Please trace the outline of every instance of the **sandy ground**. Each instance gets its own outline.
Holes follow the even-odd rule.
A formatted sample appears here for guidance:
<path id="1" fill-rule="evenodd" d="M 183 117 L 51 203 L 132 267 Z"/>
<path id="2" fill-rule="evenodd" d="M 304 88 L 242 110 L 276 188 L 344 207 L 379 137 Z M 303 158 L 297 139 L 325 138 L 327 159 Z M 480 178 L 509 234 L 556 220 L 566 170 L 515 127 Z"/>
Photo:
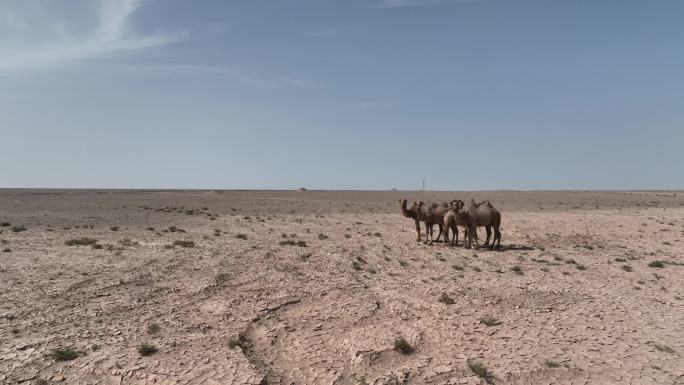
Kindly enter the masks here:
<path id="1" fill-rule="evenodd" d="M 684 236 L 684 192 L 522 192 L 410 193 L 406 192 L 72 191 L 0 190 L 0 226 L 0 384 L 145 384 L 479 384 L 487 381 L 500 384 L 684 384 Z M 399 214 L 398 198 L 413 200 L 489 199 L 503 212 L 502 251 L 477 250 L 416 243 L 413 222 Z M 76 359 L 58 362 L 50 353 L 68 346 L 79 352 Z M 66 246 L 67 240 L 92 237 L 100 246 Z M 393 346 L 402 337 L 414 348 L 410 354 L 401 354 Z M 482 363 L 492 377 L 479 378 L 470 367 Z M 159 350 L 144 358 L 137 350 L 144 343 Z M 194 241 L 193 247 L 173 246 L 174 241 Z M 648 266 L 660 260 L 663 267 Z M 443 294 L 453 301 L 441 302 Z"/>

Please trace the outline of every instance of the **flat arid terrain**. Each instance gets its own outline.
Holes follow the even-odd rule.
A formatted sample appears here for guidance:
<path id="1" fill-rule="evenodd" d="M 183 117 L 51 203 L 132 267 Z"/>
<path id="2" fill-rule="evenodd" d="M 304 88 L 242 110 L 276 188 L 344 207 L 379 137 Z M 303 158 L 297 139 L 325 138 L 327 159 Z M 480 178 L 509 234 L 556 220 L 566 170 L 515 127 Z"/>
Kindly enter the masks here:
<path id="1" fill-rule="evenodd" d="M 384 384 L 684 384 L 684 192 L 513 192 L 199 191 L 5 190 L 0 195 L 0 384 Z M 399 198 L 440 202 L 455 199 L 489 199 L 503 213 L 501 251 L 417 243 L 414 222 L 400 213 Z"/>

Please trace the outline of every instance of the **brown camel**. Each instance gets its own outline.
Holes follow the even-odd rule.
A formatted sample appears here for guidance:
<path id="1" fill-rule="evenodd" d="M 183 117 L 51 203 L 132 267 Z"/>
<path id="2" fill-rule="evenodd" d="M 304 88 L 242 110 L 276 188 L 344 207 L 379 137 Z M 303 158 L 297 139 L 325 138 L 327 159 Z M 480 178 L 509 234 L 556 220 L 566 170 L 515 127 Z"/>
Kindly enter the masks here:
<path id="1" fill-rule="evenodd" d="M 405 217 L 413 219 L 415 223 L 417 234 L 417 241 L 420 242 L 421 240 L 420 223 L 420 219 L 418 214 L 417 203 L 413 201 L 413 205 L 409 208 L 407 208 L 407 199 L 400 199 L 400 205 L 402 213 Z"/>
<path id="2" fill-rule="evenodd" d="M 426 203 L 420 200 L 417 204 L 417 210 L 420 221 L 424 222 L 426 230 L 426 238 L 424 242 L 426 244 L 433 244 L 434 239 L 433 234 L 433 229 L 434 225 L 438 225 L 439 229 L 437 240 L 441 237 L 443 230 L 444 216 L 450 208 L 446 203 L 439 204 L 430 202 Z"/>
<path id="3" fill-rule="evenodd" d="M 487 233 L 487 237 L 484 244 L 485 246 L 489 245 L 492 229 L 494 229 L 494 237 L 492 241 L 491 248 L 500 247 L 501 232 L 500 234 L 501 214 L 488 200 L 477 203 L 472 199 L 471 200 L 469 206 L 466 211 L 474 220 L 477 227 L 485 227 Z M 477 234 L 475 228 L 474 236 L 475 242 L 477 247 Z"/>
<path id="4" fill-rule="evenodd" d="M 475 221 L 469 214 L 469 213 L 463 210 L 464 202 L 459 200 L 455 200 L 450 203 L 449 210 L 444 217 L 444 230 L 443 235 L 445 244 L 449 243 L 449 230 L 451 229 L 454 234 L 451 244 L 453 246 L 458 246 L 458 225 L 465 227 L 464 238 L 464 246 L 467 248 L 471 248 L 472 240 L 472 235 L 476 234 L 475 227 Z"/>

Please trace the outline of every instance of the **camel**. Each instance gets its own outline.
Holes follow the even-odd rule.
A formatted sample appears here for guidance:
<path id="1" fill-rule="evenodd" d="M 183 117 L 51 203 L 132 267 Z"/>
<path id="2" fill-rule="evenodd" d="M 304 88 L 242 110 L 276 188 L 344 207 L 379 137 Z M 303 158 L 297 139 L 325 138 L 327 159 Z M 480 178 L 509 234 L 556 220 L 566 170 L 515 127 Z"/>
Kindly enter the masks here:
<path id="1" fill-rule="evenodd" d="M 433 233 L 433 229 L 434 225 L 438 225 L 439 228 L 438 241 L 443 232 L 444 216 L 450 208 L 446 203 L 438 204 L 430 202 L 425 207 L 425 202 L 419 201 L 417 204 L 417 210 L 420 221 L 425 222 L 426 234 L 426 239 L 423 243 L 432 245 L 434 240 Z"/>
<path id="2" fill-rule="evenodd" d="M 420 220 L 417 209 L 417 203 L 413 201 L 413 205 L 409 208 L 407 208 L 407 199 L 400 199 L 400 205 L 402 213 L 405 217 L 413 219 L 415 223 L 417 234 L 417 241 L 420 242 L 421 240 L 420 224 Z"/>
<path id="3" fill-rule="evenodd" d="M 454 234 L 451 244 L 453 246 L 458 246 L 458 231 L 457 226 L 459 225 L 464 226 L 466 230 L 464 234 L 464 246 L 467 248 L 471 248 L 473 234 L 476 234 L 475 226 L 475 222 L 474 220 L 467 211 L 462 210 L 464 204 L 465 203 L 459 200 L 455 200 L 450 203 L 449 210 L 444 217 L 444 241 L 446 245 L 449 241 L 449 230 L 451 229 Z"/>
<path id="4" fill-rule="evenodd" d="M 499 211 L 487 200 L 477 203 L 472 198 L 466 211 L 473 219 L 476 225 L 474 235 L 475 242 L 477 247 L 477 238 L 476 227 L 485 227 L 487 233 L 487 237 L 484 245 L 488 247 L 492 231 L 492 226 L 494 229 L 494 237 L 490 246 L 490 248 L 500 247 L 501 232 L 500 234 L 501 215 Z"/>

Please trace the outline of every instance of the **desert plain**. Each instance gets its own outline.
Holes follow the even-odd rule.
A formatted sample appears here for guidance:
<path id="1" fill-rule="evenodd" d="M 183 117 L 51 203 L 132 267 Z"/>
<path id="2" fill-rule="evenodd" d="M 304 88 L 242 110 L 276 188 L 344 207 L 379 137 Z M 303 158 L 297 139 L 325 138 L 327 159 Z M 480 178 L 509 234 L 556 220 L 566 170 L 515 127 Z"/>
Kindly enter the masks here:
<path id="1" fill-rule="evenodd" d="M 0 189 L 0 384 L 328 384 L 332 385 L 451 384 L 684 384 L 684 193 L 669 191 L 498 191 L 494 192 L 212 191 L 40 190 Z M 417 243 L 414 223 L 400 213 L 399 199 L 436 201 L 488 199 L 502 212 L 502 249 L 497 251 Z"/>

